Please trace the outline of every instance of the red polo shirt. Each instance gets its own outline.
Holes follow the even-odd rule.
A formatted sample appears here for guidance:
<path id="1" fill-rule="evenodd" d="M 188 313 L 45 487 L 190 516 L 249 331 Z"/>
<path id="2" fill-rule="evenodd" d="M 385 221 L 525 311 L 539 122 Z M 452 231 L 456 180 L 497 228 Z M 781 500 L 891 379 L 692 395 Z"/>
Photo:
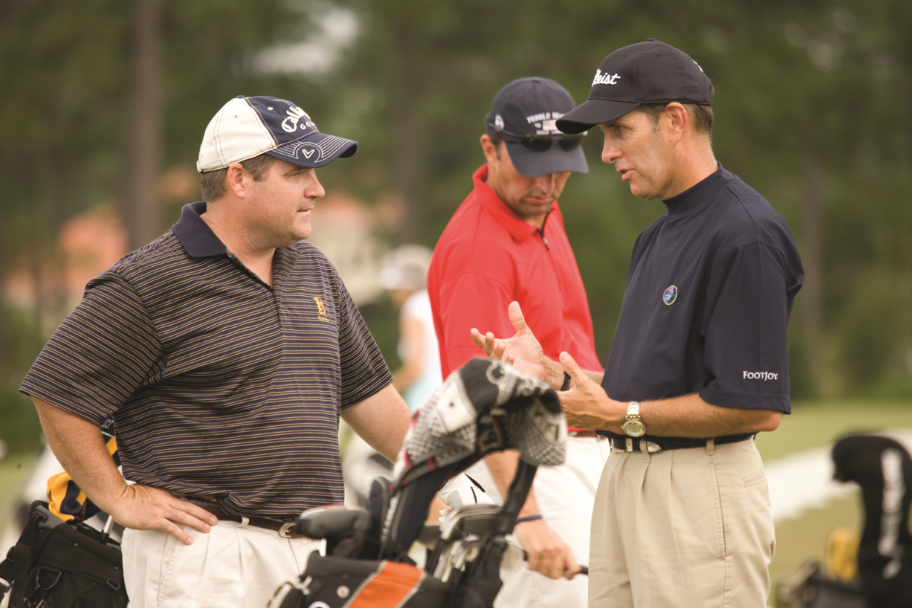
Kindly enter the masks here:
<path id="1" fill-rule="evenodd" d="M 475 346 L 469 331 L 474 327 L 483 333 L 490 331 L 497 337 L 510 337 L 516 334 L 508 318 L 508 305 L 515 300 L 521 305 L 526 322 L 541 344 L 546 356 L 557 361 L 560 352 L 566 351 L 585 369 L 602 370 L 595 351 L 591 317 L 585 292 L 575 259 L 563 228 L 563 222 L 557 202 L 553 203 L 541 232 L 518 217 L 486 184 L 488 166 L 484 165 L 473 174 L 474 188 L 451 219 L 436 246 L 428 276 L 428 287 L 444 378 L 474 357 L 484 357 L 483 350 Z"/>

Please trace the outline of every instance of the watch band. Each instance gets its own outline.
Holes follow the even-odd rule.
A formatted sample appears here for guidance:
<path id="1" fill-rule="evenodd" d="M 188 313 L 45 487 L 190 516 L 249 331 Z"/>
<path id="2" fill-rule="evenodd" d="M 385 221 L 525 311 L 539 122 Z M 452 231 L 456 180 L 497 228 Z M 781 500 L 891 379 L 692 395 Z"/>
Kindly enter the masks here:
<path id="1" fill-rule="evenodd" d="M 569 389 L 571 382 L 571 377 L 567 372 L 563 372 L 563 383 L 561 388 L 560 391 L 565 391 Z"/>

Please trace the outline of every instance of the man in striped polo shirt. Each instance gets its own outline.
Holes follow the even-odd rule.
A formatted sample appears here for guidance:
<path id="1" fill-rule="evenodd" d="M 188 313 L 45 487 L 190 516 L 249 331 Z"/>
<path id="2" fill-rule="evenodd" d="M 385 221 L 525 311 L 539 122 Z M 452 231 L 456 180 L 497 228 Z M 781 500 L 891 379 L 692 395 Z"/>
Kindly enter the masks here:
<path id="1" fill-rule="evenodd" d="M 308 242 L 310 212 L 324 192 L 314 170 L 356 152 L 357 142 L 320 133 L 308 115 L 289 101 L 265 97 L 238 98 L 227 103 L 208 124 L 198 161 L 204 201 L 187 205 L 171 231 L 128 256 L 88 284 L 83 301 L 55 332 L 24 380 L 20 390 L 33 397 L 51 448 L 89 498 L 127 528 L 123 541 L 125 577 L 132 607 L 263 606 L 279 584 L 300 574 L 315 543 L 295 536 L 290 524 L 302 510 L 344 500 L 337 436 L 339 415 L 377 451 L 394 461 L 409 423 L 410 411 L 391 384 L 391 373 L 333 265 Z M 109 414 L 116 420 L 124 481 L 106 450 L 98 428 Z"/>

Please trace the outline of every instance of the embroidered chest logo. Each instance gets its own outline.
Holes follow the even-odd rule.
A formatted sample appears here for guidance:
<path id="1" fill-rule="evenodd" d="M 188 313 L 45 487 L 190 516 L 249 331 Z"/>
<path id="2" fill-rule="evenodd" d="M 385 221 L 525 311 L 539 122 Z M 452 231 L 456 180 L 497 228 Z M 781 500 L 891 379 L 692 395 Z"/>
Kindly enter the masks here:
<path id="1" fill-rule="evenodd" d="M 318 319 L 324 322 L 331 322 L 327 315 L 322 299 L 318 297 L 314 297 L 315 302 L 318 310 Z"/>
<path id="2" fill-rule="evenodd" d="M 673 304 L 676 300 L 678 294 L 678 290 L 676 286 L 672 285 L 665 290 L 662 297 L 664 304 L 669 305 Z"/>

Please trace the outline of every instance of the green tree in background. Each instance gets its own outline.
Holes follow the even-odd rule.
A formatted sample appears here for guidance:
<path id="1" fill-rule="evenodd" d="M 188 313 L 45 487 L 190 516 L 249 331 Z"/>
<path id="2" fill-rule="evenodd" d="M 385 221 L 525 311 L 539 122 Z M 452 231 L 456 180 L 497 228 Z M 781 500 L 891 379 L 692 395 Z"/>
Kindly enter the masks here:
<path id="1" fill-rule="evenodd" d="M 359 140 L 358 156 L 320 171 L 328 191 L 345 190 L 365 202 L 399 200 L 405 213 L 389 240 L 434 245 L 449 218 L 471 188 L 470 174 L 484 161 L 477 144 L 493 94 L 510 79 L 536 74 L 562 83 L 579 103 L 587 97 L 595 67 L 612 50 L 653 36 L 682 49 L 700 63 L 716 87 L 714 148 L 720 161 L 763 194 L 788 222 L 802 251 L 808 278 L 796 301 L 791 328 L 793 394 L 800 396 L 859 394 L 912 395 L 912 151 L 912 4 L 903 0 L 703 2 L 658 0 L 583 2 L 465 0 L 454 4 L 409 0 L 280 0 L 116 1 L 7 0 L 0 9 L 0 192 L 0 291 L 14 265 L 38 275 L 54 260 L 56 239 L 63 221 L 97 203 L 113 200 L 129 221 L 131 201 L 137 201 L 136 149 L 152 150 L 153 178 L 177 167 L 193 172 L 202 131 L 214 112 L 232 96 L 265 94 L 294 99 L 314 116 L 322 129 Z M 589 295 L 600 358 L 607 357 L 617 320 L 632 244 L 638 233 L 665 211 L 661 202 L 635 200 L 610 167 L 600 163 L 601 135 L 592 131 L 584 144 L 591 172 L 571 178 L 560 202 Z M 0 415 L 22 405 L 14 390 L 66 304 L 51 288 L 38 294 L 34 311 L 4 309 L 0 324 Z M 322 71 L 264 69 L 263 52 L 287 44 L 319 40 L 325 20 L 341 12 L 357 22 L 357 34 L 335 62 L 328 58 Z M 145 25 L 154 37 L 154 104 L 139 106 L 138 33 Z M 147 220 L 149 233 L 159 234 L 176 219 L 182 200 L 163 200 L 159 192 L 150 194 L 159 219 Z M 392 353 L 391 318 L 367 315 L 385 353 Z M 138 6 L 154 2 L 157 18 L 137 21 Z M 135 139 L 146 119 L 154 128 L 145 148 Z"/>
<path id="2" fill-rule="evenodd" d="M 595 66 L 612 50 L 653 36 L 683 49 L 698 61 L 715 83 L 715 148 L 719 160 L 763 193 L 787 220 L 799 243 L 808 276 L 792 319 L 793 390 L 797 396 L 910 392 L 912 340 L 912 213 L 902 194 L 909 195 L 912 128 L 909 118 L 912 6 L 897 0 L 793 3 L 781 2 L 711 3 L 661 1 L 580 3 L 471 1 L 441 6 L 426 3 L 339 1 L 358 14 L 364 31 L 326 89 L 343 99 L 366 100 L 356 107 L 338 108 L 362 142 L 352 187 L 368 200 L 386 189 L 399 192 L 409 213 L 397 237 L 433 245 L 447 220 L 471 186 L 468 176 L 482 161 L 477 142 L 492 95 L 511 78 L 538 74 L 562 82 L 579 102 L 586 98 Z M 608 168 L 599 164 L 600 134 L 592 132 L 586 143 L 591 173 L 570 179 L 561 204 L 590 298 L 600 357 L 607 357 L 625 283 L 630 250 L 635 236 L 665 210 L 661 203 L 634 200 Z M 382 166 L 381 178 L 358 180 L 359 167 Z"/>

